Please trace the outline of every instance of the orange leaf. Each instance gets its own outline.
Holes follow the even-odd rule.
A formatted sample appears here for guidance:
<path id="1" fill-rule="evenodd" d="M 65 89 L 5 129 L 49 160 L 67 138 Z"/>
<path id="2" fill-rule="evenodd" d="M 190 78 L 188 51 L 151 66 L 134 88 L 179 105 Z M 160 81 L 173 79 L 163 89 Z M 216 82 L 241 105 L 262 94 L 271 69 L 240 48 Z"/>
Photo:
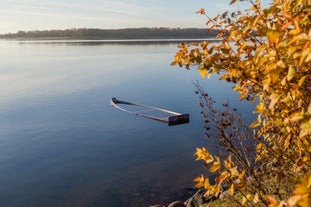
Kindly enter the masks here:
<path id="1" fill-rule="evenodd" d="M 206 9 L 202 8 L 195 13 L 199 14 L 203 14 L 201 15 L 205 14 L 205 10 Z"/>
<path id="2" fill-rule="evenodd" d="M 268 207 L 278 207 L 278 203 L 275 197 L 268 195 L 266 195 L 266 198 L 269 203 Z"/>
<path id="3" fill-rule="evenodd" d="M 287 28 L 292 25 L 292 22 L 287 22 L 287 23 L 283 25 L 280 29 L 281 30 L 283 30 Z"/>

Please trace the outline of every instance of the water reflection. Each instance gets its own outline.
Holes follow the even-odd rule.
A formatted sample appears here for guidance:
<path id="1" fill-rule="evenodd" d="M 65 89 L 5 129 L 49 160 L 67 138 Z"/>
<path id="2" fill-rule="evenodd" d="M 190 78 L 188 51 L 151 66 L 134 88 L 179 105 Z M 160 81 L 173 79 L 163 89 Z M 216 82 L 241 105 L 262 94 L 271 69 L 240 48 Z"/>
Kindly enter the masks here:
<path id="1" fill-rule="evenodd" d="M 62 39 L 50 40 L 10 40 L 19 44 L 43 44 L 48 45 L 63 44 L 68 46 L 83 45 L 91 46 L 106 45 L 121 45 L 119 44 L 126 45 L 158 45 L 175 44 L 173 45 L 179 44 L 182 42 L 199 42 L 207 40 L 210 42 L 215 42 L 219 41 L 220 40 L 211 39 L 131 39 L 117 40 L 113 39 L 109 40 L 100 40 L 102 39 L 94 40 L 74 40 L 70 39 L 68 40 L 64 39 L 63 41 Z"/>

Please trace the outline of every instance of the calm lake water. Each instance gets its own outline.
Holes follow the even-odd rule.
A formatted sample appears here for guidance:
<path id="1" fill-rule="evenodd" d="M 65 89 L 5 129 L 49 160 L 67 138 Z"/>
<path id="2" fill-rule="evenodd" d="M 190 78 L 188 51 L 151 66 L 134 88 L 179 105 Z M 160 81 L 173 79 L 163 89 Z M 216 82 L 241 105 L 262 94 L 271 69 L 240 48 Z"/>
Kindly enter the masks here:
<path id="1" fill-rule="evenodd" d="M 203 172 L 200 162 L 194 162 L 195 147 L 202 146 L 206 142 L 193 82 L 199 80 L 210 94 L 220 103 L 228 101 L 239 108 L 248 116 L 251 112 L 247 104 L 239 103 L 237 94 L 231 92 L 231 86 L 218 81 L 216 77 L 203 81 L 196 70 L 188 70 L 170 66 L 177 48 L 175 43 L 139 42 L 116 42 L 112 43 L 88 41 L 79 42 L 73 41 L 69 42 L 45 41 L 34 42 L 0 41 L 0 202 L 0 206 L 11 207 L 136 207 L 167 203 L 182 198 L 189 193 L 186 189 L 194 186 L 193 179 Z M 111 107 L 108 100 L 113 97 L 181 112 L 190 113 L 190 124 L 169 127 L 163 123 L 150 120 L 128 114 Z"/>

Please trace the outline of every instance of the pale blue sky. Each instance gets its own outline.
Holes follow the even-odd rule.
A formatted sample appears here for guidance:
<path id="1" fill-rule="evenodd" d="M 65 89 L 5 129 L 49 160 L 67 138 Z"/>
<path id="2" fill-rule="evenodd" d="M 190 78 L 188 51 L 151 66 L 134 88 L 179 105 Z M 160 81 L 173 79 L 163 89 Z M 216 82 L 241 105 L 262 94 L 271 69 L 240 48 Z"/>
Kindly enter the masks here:
<path id="1" fill-rule="evenodd" d="M 0 33 L 16 32 L 20 30 L 26 31 L 35 30 L 63 29 L 74 28 L 90 28 L 113 29 L 123 28 L 144 27 L 197 27 L 204 28 L 206 20 L 203 16 L 194 13 L 201 8 L 205 8 L 207 14 L 212 17 L 227 10 L 249 8 L 248 4 L 242 2 L 229 6 L 230 0 L 0 0 Z M 271 0 L 263 0 L 267 2 Z"/>

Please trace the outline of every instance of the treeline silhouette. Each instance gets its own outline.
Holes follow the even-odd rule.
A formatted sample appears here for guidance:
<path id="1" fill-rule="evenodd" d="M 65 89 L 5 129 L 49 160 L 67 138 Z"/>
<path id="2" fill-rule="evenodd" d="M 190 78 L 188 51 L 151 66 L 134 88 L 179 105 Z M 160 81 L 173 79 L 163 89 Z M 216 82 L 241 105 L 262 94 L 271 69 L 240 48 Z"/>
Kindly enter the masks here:
<path id="1" fill-rule="evenodd" d="M 137 28 L 115 29 L 95 29 L 81 28 L 79 29 L 53 30 L 35 31 L 20 31 L 16 33 L 9 33 L 0 35 L 0 38 L 20 38 L 35 39 L 42 38 L 46 39 L 50 38 L 57 39 L 101 39 L 105 40 L 126 39 L 169 39 L 202 38 L 214 37 L 217 35 L 217 31 L 212 31 L 207 34 L 207 29 L 193 28 Z"/>

